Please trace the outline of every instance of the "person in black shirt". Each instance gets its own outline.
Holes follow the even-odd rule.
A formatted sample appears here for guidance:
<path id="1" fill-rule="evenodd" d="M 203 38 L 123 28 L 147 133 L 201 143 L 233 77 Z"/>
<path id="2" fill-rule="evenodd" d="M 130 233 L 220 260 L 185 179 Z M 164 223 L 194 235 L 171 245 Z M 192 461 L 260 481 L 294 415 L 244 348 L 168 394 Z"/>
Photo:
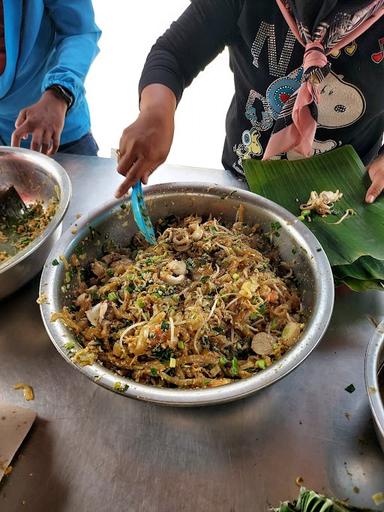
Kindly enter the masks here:
<path id="1" fill-rule="evenodd" d="M 352 144 L 366 165 L 372 182 L 365 199 L 371 203 L 384 190 L 384 151 L 382 144 L 384 125 L 384 96 L 381 91 L 384 78 L 384 0 L 205 0 L 193 0 L 186 11 L 154 45 L 146 61 L 140 82 L 140 113 L 138 119 L 124 131 L 120 141 L 118 171 L 126 177 L 116 194 L 121 197 L 139 178 L 146 184 L 150 175 L 167 158 L 173 139 L 175 110 L 184 90 L 203 69 L 228 45 L 230 55 L 230 65 L 234 75 L 235 93 L 227 114 L 226 133 L 222 162 L 225 168 L 243 175 L 242 162 L 244 158 L 296 158 L 325 152 L 345 144 Z"/>

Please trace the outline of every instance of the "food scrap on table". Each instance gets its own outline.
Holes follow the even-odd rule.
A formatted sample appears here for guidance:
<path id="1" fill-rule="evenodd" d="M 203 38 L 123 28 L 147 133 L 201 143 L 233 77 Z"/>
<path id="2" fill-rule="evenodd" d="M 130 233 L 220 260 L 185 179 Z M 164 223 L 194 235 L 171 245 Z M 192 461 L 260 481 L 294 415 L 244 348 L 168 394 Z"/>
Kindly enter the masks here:
<path id="1" fill-rule="evenodd" d="M 4 476 L 7 476 L 11 474 L 13 470 L 13 467 L 10 465 L 8 466 L 4 469 Z"/>
<path id="2" fill-rule="evenodd" d="M 384 492 L 379 492 L 372 495 L 372 499 L 376 506 L 378 506 L 384 503 Z"/>
<path id="3" fill-rule="evenodd" d="M 23 391 L 24 398 L 27 402 L 28 401 L 34 400 L 34 393 L 33 389 L 30 385 L 22 383 L 17 383 L 14 387 L 15 390 L 19 390 L 22 389 Z"/>

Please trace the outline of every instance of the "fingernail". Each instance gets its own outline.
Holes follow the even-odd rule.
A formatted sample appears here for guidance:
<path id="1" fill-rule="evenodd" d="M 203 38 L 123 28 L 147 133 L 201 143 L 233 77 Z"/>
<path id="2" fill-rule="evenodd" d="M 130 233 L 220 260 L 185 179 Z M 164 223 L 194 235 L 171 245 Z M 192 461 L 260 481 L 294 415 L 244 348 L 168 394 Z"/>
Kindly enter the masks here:
<path id="1" fill-rule="evenodd" d="M 375 199 L 376 198 L 372 195 L 369 195 L 366 200 L 367 203 L 373 203 Z"/>

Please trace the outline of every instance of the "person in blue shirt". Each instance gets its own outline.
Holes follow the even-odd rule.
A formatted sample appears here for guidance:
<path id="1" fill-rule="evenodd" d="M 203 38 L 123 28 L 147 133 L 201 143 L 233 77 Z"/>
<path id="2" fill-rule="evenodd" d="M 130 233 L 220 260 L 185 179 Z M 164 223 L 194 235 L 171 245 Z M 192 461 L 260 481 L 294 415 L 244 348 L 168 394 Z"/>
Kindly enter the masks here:
<path id="1" fill-rule="evenodd" d="M 0 144 L 27 147 L 50 155 L 58 151 L 81 154 L 96 155 L 98 148 L 90 132 L 90 114 L 85 96 L 84 81 L 92 62 L 99 51 L 97 45 L 101 32 L 95 23 L 92 0 L 35 0 L 26 2 L 22 0 L 0 0 Z"/>

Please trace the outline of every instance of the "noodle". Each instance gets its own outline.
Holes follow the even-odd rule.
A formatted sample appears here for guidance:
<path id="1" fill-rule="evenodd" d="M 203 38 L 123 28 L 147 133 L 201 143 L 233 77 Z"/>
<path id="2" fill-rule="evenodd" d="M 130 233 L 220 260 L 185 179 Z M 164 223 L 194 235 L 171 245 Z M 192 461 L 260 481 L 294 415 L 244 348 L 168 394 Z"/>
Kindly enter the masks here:
<path id="1" fill-rule="evenodd" d="M 250 227 L 238 221 L 231 227 L 221 225 L 215 218 L 203 222 L 200 217 L 191 216 L 186 218 L 159 221 L 157 245 L 147 246 L 137 234 L 128 249 L 116 248 L 84 266 L 77 258 L 71 258 L 72 287 L 68 290 L 67 304 L 62 311 L 53 315 L 52 321 L 59 319 L 72 330 L 83 347 L 78 362 L 96 360 L 118 373 L 138 382 L 157 386 L 187 388 L 215 387 L 249 377 L 273 364 L 296 342 L 304 326 L 303 310 L 292 272 L 287 264 L 280 261 L 276 249 L 271 245 L 269 235 L 263 233 L 258 226 Z"/>

